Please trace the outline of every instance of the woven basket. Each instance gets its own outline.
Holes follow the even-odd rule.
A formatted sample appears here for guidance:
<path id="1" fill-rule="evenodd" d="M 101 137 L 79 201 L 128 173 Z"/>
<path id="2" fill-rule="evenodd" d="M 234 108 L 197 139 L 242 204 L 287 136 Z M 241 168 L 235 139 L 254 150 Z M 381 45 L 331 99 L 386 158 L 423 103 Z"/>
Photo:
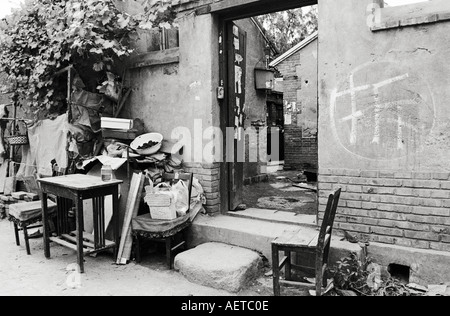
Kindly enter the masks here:
<path id="1" fill-rule="evenodd" d="M 29 140 L 27 135 L 15 135 L 17 136 L 12 136 L 6 137 L 7 142 L 11 145 L 25 145 L 29 144 Z"/>

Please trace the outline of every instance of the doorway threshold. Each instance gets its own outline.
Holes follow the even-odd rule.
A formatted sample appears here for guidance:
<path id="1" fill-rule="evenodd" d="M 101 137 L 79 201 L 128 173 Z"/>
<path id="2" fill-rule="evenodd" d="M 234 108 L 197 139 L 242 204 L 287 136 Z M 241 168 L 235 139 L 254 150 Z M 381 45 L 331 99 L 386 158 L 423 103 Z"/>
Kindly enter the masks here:
<path id="1" fill-rule="evenodd" d="M 231 211 L 225 214 L 229 216 L 251 219 L 260 220 L 275 223 L 292 224 L 294 225 L 310 227 L 317 227 L 317 220 L 316 215 L 297 214 L 293 212 L 280 211 L 267 209 L 250 208 L 242 211 Z"/>

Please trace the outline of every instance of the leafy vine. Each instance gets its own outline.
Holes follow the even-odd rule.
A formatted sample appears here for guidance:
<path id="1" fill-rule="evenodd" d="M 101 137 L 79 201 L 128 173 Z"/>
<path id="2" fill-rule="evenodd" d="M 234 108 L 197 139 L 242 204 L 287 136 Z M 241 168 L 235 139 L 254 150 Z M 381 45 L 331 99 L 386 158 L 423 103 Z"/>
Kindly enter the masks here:
<path id="1" fill-rule="evenodd" d="M 25 0 L 25 5 L 18 11 L 0 22 L 0 70 L 8 75 L 8 84 L 2 87 L 3 92 L 9 90 L 12 94 L 12 100 L 22 105 L 27 116 L 36 119 L 41 119 L 64 112 L 66 108 L 67 83 L 65 79 L 54 75 L 61 69 L 70 65 L 74 67 L 85 85 L 85 89 L 92 92 L 104 91 L 105 82 L 117 79 L 113 75 L 116 64 L 132 53 L 132 42 L 138 38 L 137 30 L 141 28 L 146 29 L 158 26 L 162 27 L 170 25 L 175 15 L 172 7 L 178 1 L 170 0 L 145 0 L 143 4 L 144 12 L 134 16 L 118 10 L 114 0 Z"/>

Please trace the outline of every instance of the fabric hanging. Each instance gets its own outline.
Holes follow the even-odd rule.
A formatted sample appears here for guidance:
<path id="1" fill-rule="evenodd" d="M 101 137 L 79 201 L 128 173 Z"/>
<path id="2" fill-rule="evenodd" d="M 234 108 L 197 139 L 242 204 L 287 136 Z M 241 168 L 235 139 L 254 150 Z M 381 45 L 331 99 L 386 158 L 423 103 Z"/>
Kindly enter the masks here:
<path id="1" fill-rule="evenodd" d="M 53 120 L 44 120 L 37 123 L 28 129 L 28 134 L 30 142 L 30 157 L 27 164 L 31 161 L 36 165 L 37 173 L 41 175 L 50 176 L 52 175 L 52 166 L 51 162 L 54 158 L 60 168 L 68 168 L 68 156 L 67 152 L 68 134 L 68 118 L 66 113 Z"/>
<path id="2" fill-rule="evenodd" d="M 33 176 L 36 172 L 36 168 L 34 159 L 31 155 L 30 145 L 23 145 L 22 147 L 21 145 L 22 151 L 22 159 L 17 172 L 17 178 L 21 179 L 22 178 Z M 15 163 L 16 165 L 19 163 Z"/>
<path id="3" fill-rule="evenodd" d="M 4 129 L 6 128 L 6 124 L 2 123 L 1 125 L 0 123 L 0 163 L 3 163 L 5 157 L 6 152 L 4 144 Z M 0 118 L 8 117 L 7 116 L 7 105 L 5 104 L 1 104 L 0 107 Z"/>

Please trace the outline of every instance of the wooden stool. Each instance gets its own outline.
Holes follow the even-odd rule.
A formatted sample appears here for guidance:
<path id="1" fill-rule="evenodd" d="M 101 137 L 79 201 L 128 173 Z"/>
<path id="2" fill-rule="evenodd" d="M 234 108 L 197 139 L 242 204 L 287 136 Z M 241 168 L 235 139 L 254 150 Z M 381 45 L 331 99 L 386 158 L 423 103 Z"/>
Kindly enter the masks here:
<path id="1" fill-rule="evenodd" d="M 9 210 L 9 219 L 14 225 L 14 229 L 16 241 L 17 246 L 20 246 L 19 231 L 23 231 L 24 235 L 25 242 L 27 254 L 32 255 L 30 250 L 28 229 L 39 228 L 43 226 L 42 224 L 37 224 L 43 220 L 42 215 L 42 210 L 41 201 L 35 201 L 33 202 L 29 202 L 14 204 L 10 205 Z M 48 200 L 49 209 L 51 214 L 55 214 L 57 207 L 56 203 Z M 31 226 L 36 223 L 37 225 Z"/>
<path id="2" fill-rule="evenodd" d="M 175 251 L 182 247 L 187 248 L 186 236 L 185 234 L 186 230 L 191 224 L 190 218 L 189 214 L 176 220 L 168 221 L 155 220 L 151 219 L 150 214 L 144 214 L 146 215 L 139 216 L 132 219 L 132 232 L 135 242 L 136 262 L 141 263 L 141 240 L 144 239 L 156 242 L 164 243 L 166 247 L 166 261 L 169 269 L 172 269 L 174 256 Z M 175 237 L 182 236 L 181 240 L 174 245 Z"/>

